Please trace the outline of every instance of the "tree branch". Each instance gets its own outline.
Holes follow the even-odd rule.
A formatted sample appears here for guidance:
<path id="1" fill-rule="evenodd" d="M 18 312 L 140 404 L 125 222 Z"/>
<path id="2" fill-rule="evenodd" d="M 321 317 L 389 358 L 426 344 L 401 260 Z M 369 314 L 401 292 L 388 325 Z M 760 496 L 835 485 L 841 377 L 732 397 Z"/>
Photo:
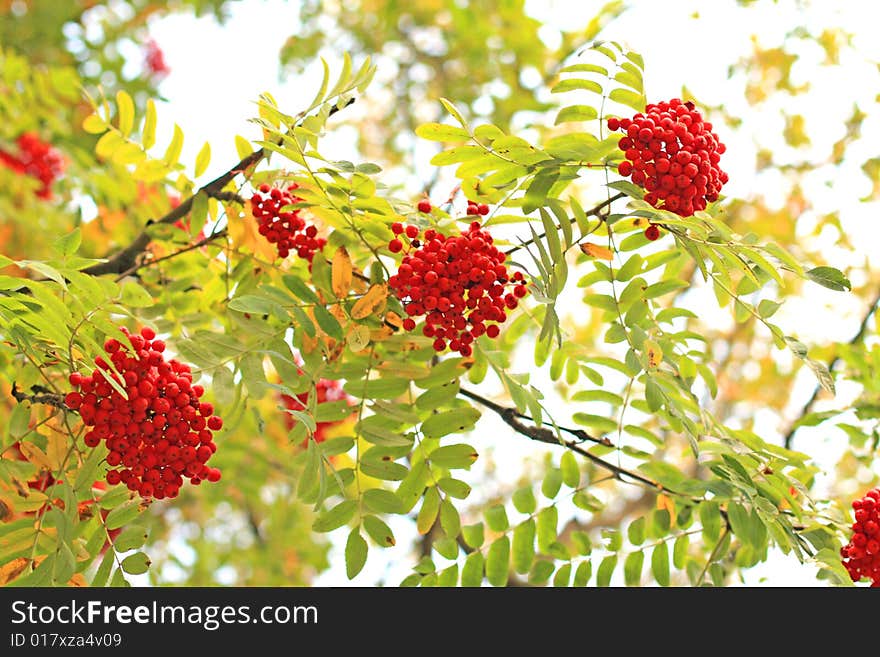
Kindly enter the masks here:
<path id="1" fill-rule="evenodd" d="M 34 385 L 30 388 L 34 391 L 31 395 L 17 389 L 17 385 L 14 381 L 12 385 L 11 395 L 19 403 L 26 401 L 37 404 L 46 404 L 67 411 L 71 410 L 65 404 L 63 395 L 52 392 L 48 389 L 38 385 Z"/>
<path id="2" fill-rule="evenodd" d="M 197 192 L 186 199 L 161 218 L 149 221 L 147 225 L 160 224 L 172 224 L 186 216 L 191 210 L 195 197 L 202 192 L 210 197 L 225 200 L 232 198 L 223 188 L 239 174 L 260 162 L 267 154 L 266 149 L 260 148 L 242 159 L 233 167 L 202 187 Z M 119 274 L 137 266 L 137 258 L 145 252 L 152 238 L 145 229 L 126 247 L 105 261 L 84 269 L 84 273 L 96 276 L 107 274 Z M 351 98 L 345 105 L 332 107 L 329 113 L 331 116 L 354 102 Z"/>
<path id="3" fill-rule="evenodd" d="M 808 414 L 812 409 L 819 396 L 822 386 L 816 385 L 810 397 L 805 403 L 785 434 L 783 444 L 788 449 L 790 448 L 795 434 L 799 428 L 798 422 Z M 880 290 L 878 290 L 872 300 L 863 316 L 857 331 L 847 343 L 849 345 L 855 345 L 862 341 L 866 333 L 870 319 L 880 306 Z M 827 364 L 828 371 L 832 372 L 834 368 L 841 359 L 839 355 L 835 355 Z"/>
<path id="4" fill-rule="evenodd" d="M 684 495 L 644 476 L 608 462 L 585 449 L 580 445 L 585 439 L 601 444 L 610 445 L 610 441 L 593 437 L 581 430 L 562 427 L 557 429 L 581 438 L 577 440 L 561 440 L 548 428 L 524 425 L 518 418 L 533 420 L 519 413 L 513 408 L 502 406 L 466 389 L 461 389 L 460 394 L 476 402 L 498 414 L 501 419 L 518 433 L 532 440 L 553 445 L 560 445 L 586 458 L 599 467 L 611 473 L 618 480 L 624 483 L 638 482 L 659 492 L 663 492 L 680 497 Z"/>

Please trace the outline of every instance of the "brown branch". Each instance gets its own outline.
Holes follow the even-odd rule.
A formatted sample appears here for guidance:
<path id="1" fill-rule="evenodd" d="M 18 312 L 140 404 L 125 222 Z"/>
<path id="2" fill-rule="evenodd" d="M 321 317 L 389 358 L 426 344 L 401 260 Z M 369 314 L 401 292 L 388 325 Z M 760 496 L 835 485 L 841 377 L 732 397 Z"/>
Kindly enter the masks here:
<path id="1" fill-rule="evenodd" d="M 640 483 L 658 491 L 681 497 L 684 495 L 644 476 L 608 462 L 584 449 L 581 445 L 584 439 L 578 440 L 562 440 L 547 428 L 524 425 L 518 418 L 523 417 L 515 409 L 502 406 L 468 390 L 462 389 L 461 394 L 495 412 L 504 422 L 518 433 L 532 440 L 553 445 L 560 445 L 586 458 L 599 467 L 611 473 L 618 480 L 624 483 L 633 483 L 629 479 Z M 585 435 L 586 439 L 602 444 L 611 444 L 591 436 L 582 430 L 558 427 L 559 430 L 576 436 Z"/>
<path id="2" fill-rule="evenodd" d="M 230 192 L 223 190 L 236 176 L 259 163 L 267 154 L 266 149 L 260 148 L 242 159 L 233 167 L 202 187 L 161 218 L 149 221 L 147 226 L 155 224 L 172 224 L 186 216 L 191 210 L 195 197 L 202 192 L 210 197 L 225 200 L 231 199 Z M 107 274 L 119 274 L 135 267 L 139 256 L 145 252 L 152 238 L 145 229 L 126 247 L 105 261 L 84 269 L 84 273 L 96 276 Z M 332 107 L 329 113 L 331 116 L 354 102 L 351 98 L 345 105 Z"/>
<path id="3" fill-rule="evenodd" d="M 11 395 L 19 403 L 26 401 L 37 404 L 46 404 L 66 411 L 70 410 L 65 403 L 63 395 L 52 392 L 41 386 L 35 385 L 30 388 L 34 391 L 31 395 L 17 389 L 17 385 L 14 381 L 12 385 Z"/>
<path id="4" fill-rule="evenodd" d="M 821 391 L 821 386 L 816 385 L 809 399 L 807 400 L 784 436 L 783 443 L 786 448 L 790 448 L 795 434 L 799 427 L 798 422 L 810 413 Z M 878 290 L 872 300 L 863 316 L 857 331 L 848 342 L 847 344 L 851 346 L 859 343 L 865 337 L 870 319 L 880 306 L 880 290 Z M 841 359 L 840 355 L 836 354 L 827 364 L 828 371 L 831 372 Z"/>
<path id="5" fill-rule="evenodd" d="M 625 197 L 624 193 L 620 192 L 600 203 L 585 213 L 586 216 L 596 216 L 603 218 L 603 210 L 609 206 L 615 201 Z M 518 245 L 512 247 L 503 253 L 509 255 L 535 242 L 535 238 L 531 238 Z M 576 217 L 569 220 L 571 224 L 575 224 L 577 221 Z M 538 235 L 538 239 L 545 238 L 546 232 Z"/>

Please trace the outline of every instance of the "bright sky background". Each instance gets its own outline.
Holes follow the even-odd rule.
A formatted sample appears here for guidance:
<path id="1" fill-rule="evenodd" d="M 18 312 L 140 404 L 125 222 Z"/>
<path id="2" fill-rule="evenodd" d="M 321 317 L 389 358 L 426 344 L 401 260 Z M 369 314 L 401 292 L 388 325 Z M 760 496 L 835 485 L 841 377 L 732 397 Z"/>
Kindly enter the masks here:
<path id="1" fill-rule="evenodd" d="M 845 60 L 841 69 L 818 75 L 814 65 L 822 59 L 821 52 L 804 52 L 792 75 L 810 81 L 815 92 L 797 101 L 807 118 L 807 131 L 820 153 L 841 136 L 841 126 L 856 101 L 864 108 L 872 107 L 879 88 L 880 43 L 875 36 L 880 14 L 876 4 L 860 1 L 814 2 L 806 16 L 794 1 L 759 2 L 760 10 L 740 8 L 730 0 L 708 2 L 684 0 L 640 1 L 604 31 L 601 38 L 618 40 L 645 56 L 647 98 L 671 98 L 680 94 L 683 83 L 706 104 L 724 104 L 741 112 L 749 128 L 740 134 L 722 136 L 729 147 L 723 163 L 732 180 L 724 191 L 732 196 L 745 195 L 757 184 L 771 190 L 774 182 L 770 176 L 756 182 L 754 172 L 755 145 L 778 142 L 782 127 L 771 113 L 761 114 L 740 98 L 731 96 L 727 68 L 752 50 L 750 35 L 757 32 L 763 45 L 777 44 L 790 28 L 807 17 L 813 26 L 841 25 L 855 34 L 860 56 Z M 294 114 L 317 87 L 317 66 L 300 79 L 280 79 L 278 57 L 282 44 L 297 30 L 297 3 L 278 0 L 247 0 L 230 4 L 231 18 L 223 27 L 210 18 L 176 15 L 153 22 L 150 31 L 164 52 L 171 71 L 159 89 L 170 102 L 159 105 L 159 145 L 167 142 L 173 122 L 180 124 L 186 135 L 182 161 L 192 163 L 203 142 L 211 141 L 212 161 L 202 183 L 226 170 L 237 159 L 232 137 L 236 133 L 255 140 L 259 131 L 246 121 L 257 113 L 253 102 L 262 91 L 270 91 L 284 111 Z M 862 312 L 856 299 L 813 286 L 810 299 L 789 301 L 775 318 L 809 344 L 848 339 L 854 330 L 852 315 Z M 845 226 L 856 244 L 872 245 L 877 243 L 876 205 L 854 202 L 871 189 L 866 179 L 846 170 L 819 193 L 820 210 L 841 209 Z M 385 563 L 386 552 L 371 550 L 366 570 L 351 583 L 346 579 L 341 548 L 330 555 L 336 566 L 317 580 L 318 585 L 375 585 L 379 580 L 395 586 L 409 571 L 409 563 Z M 785 556 L 746 572 L 748 585 L 816 586 L 812 567 Z M 527 5 L 552 28 L 586 26 L 600 2 L 550 0 Z M 519 476 L 523 455 L 535 452 L 535 445 L 513 439 L 503 455 L 496 452 L 497 478 Z M 803 430 L 798 443 L 820 458 L 833 458 L 835 441 Z M 333 159 L 355 159 L 350 139 L 329 132 L 321 151 Z M 479 425 L 479 433 L 495 435 L 507 429 L 486 415 Z M 880 126 L 875 118 L 864 125 L 867 143 L 880 144 Z M 401 545 L 412 532 L 408 520 L 391 523 Z M 800 407 L 815 382 L 806 376 L 801 387 L 803 397 L 793 400 L 792 409 Z M 826 308 L 822 323 L 813 321 L 817 308 Z M 857 163 L 877 153 L 856 152 Z M 805 234 L 812 229 L 811 217 L 803 217 Z M 131 65 L 140 67 L 140 58 L 134 52 Z M 726 311 L 718 313 L 719 321 L 727 322 Z M 830 263 L 843 268 L 848 261 Z M 552 43 L 553 30 L 546 31 Z"/>

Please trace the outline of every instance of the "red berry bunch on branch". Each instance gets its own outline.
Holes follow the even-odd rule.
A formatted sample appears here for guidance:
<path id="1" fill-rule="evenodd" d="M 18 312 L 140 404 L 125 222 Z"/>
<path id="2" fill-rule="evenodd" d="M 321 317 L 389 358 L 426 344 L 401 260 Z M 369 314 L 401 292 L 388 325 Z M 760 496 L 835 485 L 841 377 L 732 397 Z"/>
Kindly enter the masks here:
<path id="1" fill-rule="evenodd" d="M 68 380 L 76 390 L 66 394 L 65 402 L 68 407 L 79 412 L 85 425 L 93 428 L 85 434 L 84 443 L 94 448 L 104 441 L 108 450 L 106 461 L 110 468 L 106 476 L 107 484 L 114 485 L 122 482 L 145 498 L 175 498 L 186 477 L 196 486 L 203 480 L 215 482 L 221 478 L 220 470 L 205 464 L 216 450 L 212 432 L 222 428 L 222 418 L 215 416 L 212 404 L 198 402 L 204 391 L 202 386 L 192 384 L 192 375 L 188 365 L 164 358 L 165 345 L 149 327 L 143 327 L 139 334 L 131 334 L 123 328 L 128 344 L 112 338 L 106 341 L 104 347 L 121 378 L 101 356 L 95 358 L 96 367 L 91 374 L 72 373 Z M 127 400 L 109 383 L 111 379 L 127 392 Z"/>
<path id="2" fill-rule="evenodd" d="M 170 68 L 167 64 L 162 50 L 156 41 L 151 39 L 146 45 L 145 54 L 145 63 L 149 72 L 155 76 L 162 77 L 170 73 Z"/>
<path id="3" fill-rule="evenodd" d="M 652 206 L 665 209 L 682 216 L 690 216 L 696 211 L 704 210 L 708 203 L 718 199 L 721 188 L 728 180 L 728 174 L 719 168 L 720 155 L 727 149 L 712 130 L 712 123 L 704 121 L 693 103 L 673 100 L 647 105 L 644 113 L 637 113 L 631 118 L 609 118 L 607 124 L 611 131 L 622 130 L 627 134 L 619 140 L 619 147 L 627 158 L 618 165 L 618 172 L 646 190 L 644 198 Z"/>
<path id="4" fill-rule="evenodd" d="M 507 320 L 507 311 L 517 308 L 519 299 L 528 294 L 521 271 L 510 274 L 506 265 L 506 254 L 494 247 L 491 235 L 482 229 L 480 223 L 475 221 L 458 236 L 446 236 L 431 228 L 422 232 L 414 225 L 391 224 L 395 237 L 389 242 L 388 249 L 395 254 L 407 249 L 397 273 L 389 278 L 389 286 L 396 297 L 402 301 L 408 317 L 403 320 L 403 327 L 410 332 L 416 328 L 415 317 L 425 316 L 422 334 L 434 339 L 433 346 L 438 353 L 448 348 L 466 357 L 472 355 L 472 341 L 484 334 L 493 339 L 500 334 L 499 324 Z"/>
<path id="5" fill-rule="evenodd" d="M 873 587 L 880 587 L 880 488 L 876 488 L 867 492 L 865 496 L 852 502 L 852 507 L 854 511 L 855 521 L 852 526 L 853 534 L 849 543 L 841 549 L 843 564 L 849 573 L 853 581 L 858 581 L 864 577 L 871 579 Z"/>
<path id="6" fill-rule="evenodd" d="M 292 252 L 311 262 L 315 253 L 325 247 L 326 239 L 317 236 L 318 232 L 316 225 L 307 225 L 302 218 L 299 210 L 281 211 L 283 207 L 302 201 L 300 197 L 294 195 L 290 192 L 298 187 L 294 184 L 285 189 L 273 188 L 264 183 L 251 198 L 252 212 L 259 224 L 258 231 L 271 243 L 276 245 L 279 257 L 285 258 Z"/>
<path id="7" fill-rule="evenodd" d="M 325 379 L 318 379 L 315 388 L 316 400 L 317 404 L 342 400 L 350 401 L 348 395 L 343 391 L 341 382 L 337 380 Z M 294 396 L 282 394 L 281 399 L 287 409 L 302 411 L 308 408 L 310 391 L 305 391 Z M 319 443 L 327 439 L 327 431 L 333 426 L 340 422 L 318 422 L 312 439 Z M 289 432 L 297 423 L 297 419 L 289 413 L 285 413 L 285 426 Z"/>
<path id="8" fill-rule="evenodd" d="M 51 187 L 55 180 L 62 175 L 64 168 L 64 160 L 59 151 L 43 141 L 34 133 L 24 133 L 16 140 L 20 152 L 16 156 L 0 149 L 0 163 L 19 173 L 33 177 L 40 181 L 43 185 L 35 192 L 38 198 L 46 200 L 52 197 Z"/>

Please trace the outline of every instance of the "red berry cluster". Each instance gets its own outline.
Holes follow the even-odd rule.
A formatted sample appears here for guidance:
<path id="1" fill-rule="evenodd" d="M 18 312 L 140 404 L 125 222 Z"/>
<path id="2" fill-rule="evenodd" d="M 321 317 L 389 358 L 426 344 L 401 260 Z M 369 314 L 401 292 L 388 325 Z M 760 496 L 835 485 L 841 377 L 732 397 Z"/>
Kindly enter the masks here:
<path id="1" fill-rule="evenodd" d="M 147 68 L 153 75 L 160 76 L 164 76 L 170 73 L 170 68 L 167 64 L 163 52 L 155 40 L 151 40 L 146 44 L 145 57 L 145 61 Z"/>
<path id="2" fill-rule="evenodd" d="M 871 578 L 873 587 L 880 587 L 880 488 L 876 488 L 867 492 L 865 496 L 852 502 L 852 507 L 854 511 L 855 521 L 852 527 L 853 535 L 849 543 L 841 549 L 843 564 L 849 573 L 853 581 L 858 581 L 863 578 Z"/>
<path id="3" fill-rule="evenodd" d="M 646 190 L 644 199 L 654 207 L 661 207 L 682 216 L 690 216 L 696 211 L 704 210 L 709 202 L 717 201 L 722 186 L 728 181 L 728 174 L 719 168 L 720 155 L 727 149 L 712 130 L 712 123 L 703 120 L 693 103 L 674 99 L 654 104 L 648 104 L 644 113 L 637 113 L 630 119 L 608 118 L 608 126 L 611 131 L 623 130 L 627 134 L 618 141 L 626 159 L 619 164 L 618 171 L 623 177 L 631 177 L 632 182 Z"/>
<path id="4" fill-rule="evenodd" d="M 139 492 L 143 498 L 176 498 L 185 476 L 196 486 L 204 480 L 215 482 L 221 478 L 220 470 L 205 465 L 216 449 L 212 432 L 222 428 L 222 418 L 215 416 L 212 404 L 198 402 L 205 390 L 199 385 L 193 385 L 190 367 L 173 359 L 166 361 L 163 354 L 165 345 L 149 327 L 143 327 L 138 335 L 122 329 L 131 347 L 111 337 L 103 345 L 121 378 L 110 369 L 110 365 L 100 356 L 95 358 L 96 367 L 89 376 L 74 371 L 69 378 L 70 384 L 80 390 L 67 393 L 65 400 L 67 407 L 79 411 L 85 425 L 94 428 L 83 437 L 86 446 L 97 447 L 103 439 L 109 452 L 105 460 L 111 468 L 106 475 L 107 484 L 125 483 L 130 490 Z M 124 399 L 107 380 L 112 379 L 125 389 L 129 399 Z"/>
<path id="5" fill-rule="evenodd" d="M 408 249 L 396 274 L 388 279 L 393 292 L 403 303 L 408 317 L 403 320 L 403 328 L 411 332 L 416 326 L 414 318 L 425 314 L 426 318 L 422 331 L 425 336 L 434 338 L 433 347 L 439 352 L 448 348 L 465 356 L 472 355 L 472 341 L 484 334 L 493 339 L 500 334 L 499 324 L 507 320 L 506 311 L 517 307 L 519 299 L 528 294 L 522 272 L 509 273 L 505 264 L 506 254 L 495 247 L 491 236 L 475 221 L 461 235 L 448 237 L 428 228 L 420 241 L 421 232 L 417 226 L 394 223 L 391 227 L 395 237 L 388 243 L 389 250 L 394 253 L 402 252 L 406 241 Z M 506 286 L 511 286 L 513 290 L 505 292 Z"/>
<path id="6" fill-rule="evenodd" d="M 341 382 L 337 380 L 325 379 L 318 379 L 315 389 L 317 404 L 343 400 L 349 401 L 348 395 L 343 391 Z M 281 394 L 281 399 L 287 409 L 299 411 L 304 410 L 308 407 L 310 392 L 305 391 L 294 396 Z M 318 422 L 312 438 L 319 443 L 326 439 L 328 429 L 339 422 Z M 293 415 L 285 412 L 285 426 L 289 432 L 296 425 L 297 421 Z"/>
<path id="7" fill-rule="evenodd" d="M 281 211 L 282 207 L 302 201 L 300 197 L 295 196 L 290 192 L 298 186 L 293 184 L 286 190 L 271 187 L 264 183 L 251 198 L 252 211 L 259 224 L 258 231 L 271 243 L 276 244 L 279 257 L 286 258 L 293 250 L 300 257 L 311 262 L 315 253 L 325 247 L 326 239 L 317 236 L 318 231 L 315 225 L 307 225 L 300 215 L 299 210 L 289 211 Z"/>
<path id="8" fill-rule="evenodd" d="M 0 150 L 0 163 L 17 172 L 37 179 L 43 184 L 36 192 L 37 197 L 45 200 L 52 197 L 51 187 L 54 181 L 63 173 L 64 165 L 63 157 L 55 148 L 44 142 L 35 133 L 24 133 L 16 140 L 20 153 L 16 155 Z"/>

